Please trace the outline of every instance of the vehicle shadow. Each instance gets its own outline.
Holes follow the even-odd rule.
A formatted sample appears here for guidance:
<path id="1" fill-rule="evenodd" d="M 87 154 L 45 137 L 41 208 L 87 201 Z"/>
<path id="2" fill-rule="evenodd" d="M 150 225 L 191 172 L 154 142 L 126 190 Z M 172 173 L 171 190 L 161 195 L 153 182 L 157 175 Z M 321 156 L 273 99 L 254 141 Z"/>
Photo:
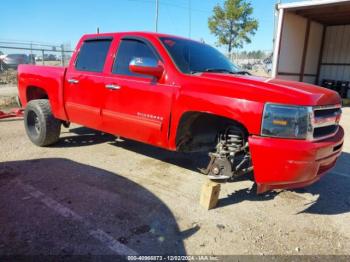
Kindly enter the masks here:
<path id="1" fill-rule="evenodd" d="M 134 141 L 130 140 L 124 140 L 120 141 L 114 141 L 110 143 L 110 144 L 123 149 L 147 156 L 154 159 L 181 167 L 189 170 L 198 172 L 202 169 L 206 168 L 209 162 L 209 157 L 207 153 L 187 153 L 175 152 L 152 146 Z"/>
<path id="2" fill-rule="evenodd" d="M 317 200 L 311 203 L 309 203 L 306 209 L 299 213 L 305 213 L 325 215 L 333 215 L 346 213 L 350 212 L 350 194 L 349 196 L 350 188 L 350 153 L 343 152 L 337 163 L 336 167 L 322 178 L 319 182 L 312 185 L 306 188 L 302 189 L 295 190 L 295 192 L 300 193 L 308 193 L 319 196 Z"/>
<path id="3" fill-rule="evenodd" d="M 55 144 L 50 147 L 53 147 L 59 148 L 64 147 L 77 147 L 86 146 L 104 143 L 106 142 L 115 140 L 115 136 L 95 130 L 84 127 L 78 127 L 74 128 L 70 128 L 68 133 L 73 133 L 77 135 L 63 136 L 62 136 L 59 141 Z"/>
<path id="4" fill-rule="evenodd" d="M 307 203 L 305 209 L 298 213 L 304 213 L 324 215 L 334 215 L 348 213 L 350 212 L 350 172 L 348 171 L 350 167 L 350 154 L 343 152 L 337 163 L 336 167 L 314 184 L 305 188 L 290 190 L 289 191 L 299 194 L 308 193 L 318 198 L 311 203 Z M 246 188 L 236 191 L 224 198 L 220 199 L 218 207 L 222 207 L 235 204 L 244 201 L 267 201 L 272 200 L 286 190 L 282 191 L 272 191 L 259 195 L 256 194 L 255 184 L 252 188 Z M 346 165 L 348 165 L 348 169 L 346 169 Z"/>
<path id="5" fill-rule="evenodd" d="M 316 201 L 308 204 L 303 213 L 328 214 L 335 214 L 348 213 L 350 210 L 350 197 L 347 192 L 350 192 L 350 187 L 349 178 L 344 177 L 337 175 L 331 173 L 340 169 L 344 174 L 350 170 L 350 154 L 343 152 L 337 164 L 336 168 L 326 175 L 313 185 L 303 189 L 289 190 L 298 194 L 309 193 L 319 197 Z M 209 159 L 208 154 L 187 154 L 169 151 L 131 140 L 127 140 L 117 141 L 114 136 L 106 134 L 104 138 L 99 138 L 99 132 L 84 128 L 75 128 L 70 130 L 77 134 L 89 136 L 93 141 L 97 141 L 101 143 L 108 142 L 112 145 L 171 164 L 193 171 L 199 171 L 207 166 Z M 272 200 L 284 191 L 271 191 L 257 196 L 255 188 L 243 188 L 219 200 L 218 208 L 231 205 L 245 201 L 267 201 Z M 86 144 L 79 136 L 71 136 L 72 141 L 61 141 L 58 146 L 78 146 Z M 253 180 L 253 176 L 249 175 L 243 177 L 237 180 Z"/>
<path id="6" fill-rule="evenodd" d="M 196 233 L 201 228 L 197 226 L 180 232 L 175 217 L 166 205 L 151 192 L 126 178 L 111 172 L 91 166 L 60 158 L 7 162 L 0 163 L 0 223 L 0 255 L 61 255 L 65 256 L 80 255 L 106 255 L 127 254 L 132 251 L 143 255 L 150 254 L 173 254 L 182 255 L 186 253 L 183 242 L 184 239 Z"/>
<path id="7" fill-rule="evenodd" d="M 258 195 L 256 190 L 256 186 L 254 183 L 253 186 L 248 188 L 244 188 L 234 192 L 219 200 L 217 208 L 219 208 L 236 204 L 245 201 L 267 201 L 272 200 L 283 191 L 271 191 L 261 194 Z"/>
<path id="8" fill-rule="evenodd" d="M 74 135 L 61 137 L 59 141 L 51 147 L 76 147 L 94 145 L 108 142 L 111 145 L 156 159 L 168 163 L 184 168 L 194 171 L 199 171 L 199 169 L 205 168 L 209 161 L 209 156 L 205 153 L 197 153 L 189 154 L 169 151 L 164 149 L 152 146 L 135 141 L 124 139 L 119 141 L 115 136 L 84 127 L 79 127 L 75 128 L 70 128 L 68 133 L 73 133 Z"/>

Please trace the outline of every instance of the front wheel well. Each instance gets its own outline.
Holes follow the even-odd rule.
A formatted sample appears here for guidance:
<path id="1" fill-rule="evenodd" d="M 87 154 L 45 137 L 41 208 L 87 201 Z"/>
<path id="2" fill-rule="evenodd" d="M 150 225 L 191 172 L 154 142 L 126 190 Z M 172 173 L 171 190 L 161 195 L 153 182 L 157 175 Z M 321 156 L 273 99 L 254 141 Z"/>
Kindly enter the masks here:
<path id="1" fill-rule="evenodd" d="M 249 134 L 247 128 L 242 124 L 235 120 L 220 116 L 208 113 L 198 112 L 187 112 L 181 117 L 176 137 L 176 147 L 177 151 L 188 152 L 198 152 L 211 151 L 215 149 L 217 142 L 218 135 L 223 132 L 229 127 L 235 127 L 240 129 L 245 137 L 246 139 Z"/>
<path id="2" fill-rule="evenodd" d="M 42 88 L 34 86 L 29 86 L 26 90 L 26 98 L 27 102 L 32 101 L 30 100 L 44 99 L 48 99 L 48 95 L 46 91 Z"/>

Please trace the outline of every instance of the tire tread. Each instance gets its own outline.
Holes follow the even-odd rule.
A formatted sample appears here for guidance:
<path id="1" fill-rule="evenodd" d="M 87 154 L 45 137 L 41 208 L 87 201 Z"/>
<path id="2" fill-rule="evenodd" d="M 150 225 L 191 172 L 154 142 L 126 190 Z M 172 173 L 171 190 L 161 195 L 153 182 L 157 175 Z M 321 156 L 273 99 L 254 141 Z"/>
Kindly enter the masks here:
<path id="1" fill-rule="evenodd" d="M 59 138 L 61 129 L 61 121 L 53 116 L 49 100 L 45 99 L 36 99 L 38 100 L 33 100 L 27 103 L 26 111 L 34 109 L 34 108 L 38 110 L 42 116 L 45 123 L 45 134 L 38 140 L 40 141 L 33 141 L 33 139 L 29 136 L 32 142 L 39 146 L 43 146 L 42 147 L 51 145 L 57 142 Z M 25 120 L 25 124 L 26 126 L 26 122 Z"/>

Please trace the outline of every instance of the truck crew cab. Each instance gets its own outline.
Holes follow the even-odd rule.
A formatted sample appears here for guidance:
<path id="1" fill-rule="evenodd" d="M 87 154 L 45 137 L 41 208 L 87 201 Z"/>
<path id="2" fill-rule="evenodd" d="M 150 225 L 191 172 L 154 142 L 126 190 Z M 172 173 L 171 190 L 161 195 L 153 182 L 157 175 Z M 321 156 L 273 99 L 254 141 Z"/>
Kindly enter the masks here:
<path id="1" fill-rule="evenodd" d="M 221 180 L 233 179 L 253 171 L 259 193 L 276 188 L 290 188 L 303 187 L 313 183 L 334 166 L 342 150 L 344 131 L 339 125 L 341 113 L 341 99 L 336 92 L 310 84 L 249 76 L 242 72 L 221 53 L 208 45 L 184 38 L 162 34 L 137 32 L 84 35 L 79 42 L 67 68 L 59 67 L 20 65 L 18 72 L 18 86 L 20 99 L 25 109 L 25 127 L 29 139 L 38 146 L 48 146 L 58 141 L 62 124 L 74 123 L 170 150 L 186 152 L 206 151 L 210 154 L 211 159 L 206 172 L 210 179 Z"/>

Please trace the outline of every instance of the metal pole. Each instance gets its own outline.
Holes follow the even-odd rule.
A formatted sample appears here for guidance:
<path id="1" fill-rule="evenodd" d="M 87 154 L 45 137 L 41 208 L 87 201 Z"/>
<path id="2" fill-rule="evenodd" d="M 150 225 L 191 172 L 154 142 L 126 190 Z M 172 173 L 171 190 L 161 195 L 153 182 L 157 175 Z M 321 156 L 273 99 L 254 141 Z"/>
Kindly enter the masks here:
<path id="1" fill-rule="evenodd" d="M 42 50 L 42 65 L 45 65 L 44 58 L 44 50 Z"/>
<path id="2" fill-rule="evenodd" d="M 32 42 L 30 44 L 30 64 L 32 64 L 36 61 L 32 61 L 34 60 L 33 55 L 33 49 L 32 51 L 33 47 Z"/>
<path id="3" fill-rule="evenodd" d="M 159 9 L 159 0 L 156 0 L 156 11 L 155 26 L 155 31 L 158 32 L 158 23 Z"/>
<path id="4" fill-rule="evenodd" d="M 64 50 L 64 46 L 65 45 L 61 44 L 61 62 L 63 67 L 65 65 Z"/>
<path id="5" fill-rule="evenodd" d="M 274 24 L 273 37 L 273 45 L 275 45 L 276 32 L 277 28 L 278 16 L 278 7 L 282 2 L 282 0 L 276 0 L 273 16 L 274 20 Z"/>
<path id="6" fill-rule="evenodd" d="M 191 38 L 191 0 L 189 0 L 189 38 Z"/>

